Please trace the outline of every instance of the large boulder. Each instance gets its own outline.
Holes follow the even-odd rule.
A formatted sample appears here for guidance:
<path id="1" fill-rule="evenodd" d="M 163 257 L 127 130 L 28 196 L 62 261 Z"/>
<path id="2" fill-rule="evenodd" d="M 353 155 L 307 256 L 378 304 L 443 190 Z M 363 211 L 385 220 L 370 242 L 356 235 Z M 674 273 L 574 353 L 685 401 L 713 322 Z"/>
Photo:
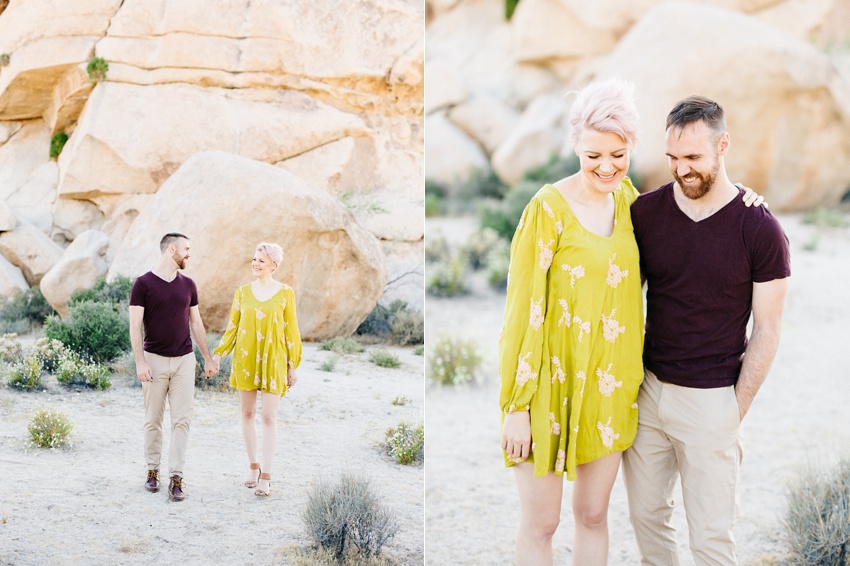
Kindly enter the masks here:
<path id="1" fill-rule="evenodd" d="M 577 58 L 611 52 L 616 43 L 616 37 L 613 31 L 602 27 L 591 26 L 584 23 L 571 12 L 562 0 L 524 0 L 518 4 L 512 20 L 514 53 L 518 61 L 530 62 L 564 58 Z"/>
<path id="2" fill-rule="evenodd" d="M 490 96 L 484 95 L 478 95 L 452 108 L 448 113 L 449 119 L 475 140 L 480 143 L 488 154 L 492 154 L 516 127 L 519 121 L 520 114 L 509 106 Z"/>
<path id="3" fill-rule="evenodd" d="M 0 201 L 0 232 L 3 232 L 13 230 L 17 224 L 17 219 L 12 211 L 4 201 Z"/>
<path id="4" fill-rule="evenodd" d="M 70 313 L 67 304 L 72 295 L 76 291 L 93 287 L 98 279 L 106 274 L 108 269 L 107 254 L 110 239 L 103 233 L 96 230 L 89 230 L 80 234 L 65 250 L 57 263 L 42 278 L 39 287 L 46 300 L 63 319 Z"/>
<path id="5" fill-rule="evenodd" d="M 758 17 L 784 31 L 802 39 L 811 40 L 821 44 L 833 44 L 846 41 L 850 34 L 850 3 L 845 0 L 785 0 L 758 12 Z"/>
<path id="6" fill-rule="evenodd" d="M 209 330 L 224 330 L 235 287 L 252 280 L 250 261 L 255 245 L 264 241 L 278 242 L 287 255 L 276 277 L 295 288 L 300 330 L 305 339 L 318 340 L 352 333 L 376 304 L 387 282 L 383 253 L 379 241 L 358 224 L 349 210 L 337 199 L 279 168 L 222 152 L 202 152 L 190 158 L 161 188 L 132 224 L 109 270 L 108 278 L 120 275 L 135 277 L 154 267 L 159 259 L 158 240 L 166 232 L 179 231 L 191 237 L 191 256 L 186 272 L 198 285 L 203 316 Z"/>
<path id="7" fill-rule="evenodd" d="M 27 290 L 29 286 L 20 269 L 9 261 L 4 256 L 0 255 L 0 295 L 7 297 L 11 297 L 21 291 Z"/>
<path id="8" fill-rule="evenodd" d="M 435 113 L 426 117 L 425 124 L 426 131 L 425 150 L 427 157 L 425 168 L 425 178 L 449 185 L 465 180 L 476 171 L 489 169 L 487 158 L 480 146 L 447 118 L 444 113 Z"/>
<path id="9" fill-rule="evenodd" d="M 521 180 L 524 173 L 530 169 L 546 163 L 559 149 L 563 137 L 561 133 L 567 107 L 563 97 L 558 95 L 544 95 L 535 99 L 523 113 L 516 128 L 502 143 L 492 156 L 492 168 L 504 182 L 511 185 Z"/>
<path id="10" fill-rule="evenodd" d="M 0 234 L 0 254 L 4 255 L 11 263 L 20 268 L 27 282 L 31 286 L 38 285 L 43 277 L 58 261 L 62 254 L 62 248 L 45 235 L 42 231 L 30 223 L 19 218 L 14 229 Z"/>
<path id="11" fill-rule="evenodd" d="M 429 114 L 439 110 L 443 110 L 461 102 L 467 97 L 467 88 L 458 71 L 445 61 L 437 60 L 426 65 L 425 72 L 428 77 L 425 89 L 425 113 Z"/>
<path id="12" fill-rule="evenodd" d="M 642 121 L 642 140 L 632 165 L 649 190 L 671 180 L 664 151 L 664 126 L 667 115 L 677 101 L 691 94 L 701 94 L 718 101 L 726 111 L 732 146 L 725 162 L 732 181 L 744 183 L 763 195 L 777 210 L 800 210 L 837 203 L 846 190 L 850 175 L 850 91 L 826 56 L 802 40 L 791 38 L 755 17 L 696 4 L 670 3 L 653 9 L 625 35 L 607 63 L 597 70 L 600 78 L 616 73 L 636 83 L 636 102 Z M 667 32 L 679 26 L 689 21 L 687 42 Z M 694 61 L 699 61 L 698 72 L 674 72 L 670 69 L 694 69 Z M 717 41 L 718 29 L 724 30 L 722 43 Z"/>

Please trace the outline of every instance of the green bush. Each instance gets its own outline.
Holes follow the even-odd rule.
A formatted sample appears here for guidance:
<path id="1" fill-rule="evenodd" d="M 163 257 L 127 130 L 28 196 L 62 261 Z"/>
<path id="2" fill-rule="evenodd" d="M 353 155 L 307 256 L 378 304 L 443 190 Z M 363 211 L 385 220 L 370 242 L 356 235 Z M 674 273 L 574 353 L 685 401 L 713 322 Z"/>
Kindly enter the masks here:
<path id="1" fill-rule="evenodd" d="M 580 170 L 580 164 L 577 156 L 573 154 L 567 157 L 561 157 L 554 153 L 547 162 L 539 166 L 527 170 L 523 175 L 523 180 L 537 184 L 538 188 L 544 184 L 552 184 L 577 172 Z"/>
<path id="2" fill-rule="evenodd" d="M 480 227 L 494 229 L 504 240 L 511 241 L 526 205 L 542 186 L 541 182 L 524 180 L 512 187 L 508 192 L 503 201 L 497 204 L 491 204 L 482 208 L 480 219 Z"/>
<path id="3" fill-rule="evenodd" d="M 397 462 L 405 465 L 409 465 L 422 460 L 424 452 L 424 425 L 415 426 L 402 422 L 398 426 L 388 429 L 386 433 L 386 452 Z"/>
<path id="4" fill-rule="evenodd" d="M 108 283 L 105 278 L 98 278 L 95 284 L 92 288 L 74 292 L 68 302 L 68 306 L 70 307 L 83 302 L 91 302 L 108 303 L 116 305 L 120 305 L 126 308 L 129 303 L 129 299 L 134 279 L 124 276 L 119 276 Z"/>
<path id="5" fill-rule="evenodd" d="M 365 347 L 352 338 L 338 336 L 329 340 L 322 342 L 320 346 L 320 350 L 331 351 L 337 354 L 351 354 L 365 352 Z"/>
<path id="6" fill-rule="evenodd" d="M 92 83 L 96 83 L 105 79 L 109 68 L 109 66 L 105 59 L 98 57 L 93 57 L 88 63 L 86 69 L 89 77 Z"/>
<path id="7" fill-rule="evenodd" d="M 500 239 L 487 253 L 484 259 L 484 265 L 489 284 L 495 288 L 505 289 L 509 272 L 510 260 L 510 244 L 506 241 Z"/>
<path id="8" fill-rule="evenodd" d="M 398 529 L 398 523 L 395 515 L 391 509 L 384 506 L 374 491 L 369 480 L 344 473 L 335 484 L 331 484 L 321 477 L 307 493 L 307 500 L 302 516 L 308 535 L 316 547 L 332 551 L 339 562 L 355 548 L 365 557 L 378 555 L 385 544 L 394 537 Z"/>
<path id="9" fill-rule="evenodd" d="M 68 136 L 65 132 L 61 131 L 53 135 L 50 142 L 50 146 L 49 155 L 51 160 L 56 160 L 61 153 L 65 145 L 68 140 Z"/>
<path id="10" fill-rule="evenodd" d="M 9 53 L 3 53 L 1 54 L 0 55 L 0 67 L 8 66 L 10 62 L 11 57 Z"/>
<path id="11" fill-rule="evenodd" d="M 505 0 L 505 19 L 509 21 L 512 17 L 520 0 Z"/>
<path id="12" fill-rule="evenodd" d="M 401 366 L 401 363 L 398 357 L 393 353 L 383 350 L 377 350 L 371 353 L 370 360 L 371 362 L 381 367 L 390 368 L 397 368 Z"/>
<path id="13" fill-rule="evenodd" d="M 467 264 L 471 269 L 476 271 L 485 267 L 485 259 L 490 250 L 500 242 L 503 241 L 497 232 L 491 228 L 481 228 L 471 234 L 464 246 L 461 249 L 461 255 Z"/>
<path id="14" fill-rule="evenodd" d="M 355 331 L 355 334 L 362 335 L 368 335 L 388 339 L 392 336 L 396 340 L 393 324 L 400 314 L 409 312 L 414 313 L 418 311 L 408 311 L 408 304 L 401 300 L 395 300 L 388 306 L 377 304 L 362 323 L 358 327 Z M 406 323 L 402 322 L 398 329 L 399 336 L 404 340 L 404 335 L 407 330 L 404 326 Z M 416 315 L 414 314 L 412 319 L 406 320 L 415 327 L 415 320 Z"/>
<path id="15" fill-rule="evenodd" d="M 457 255 L 447 260 L 443 261 L 437 261 L 426 265 L 426 289 L 428 293 L 437 296 L 450 297 L 466 293 L 468 291 L 466 279 L 467 275 L 465 263 Z"/>
<path id="16" fill-rule="evenodd" d="M 403 406 L 407 404 L 412 402 L 412 400 L 406 396 L 400 395 L 398 396 L 397 396 L 392 400 L 392 404 L 396 406 Z"/>
<path id="17" fill-rule="evenodd" d="M 420 356 L 424 355 L 424 346 L 425 345 L 421 344 L 414 348 L 414 354 Z"/>
<path id="18" fill-rule="evenodd" d="M 56 366 L 56 378 L 58 382 L 67 385 L 80 385 L 102 390 L 111 387 L 110 372 L 109 368 L 93 362 L 82 359 L 76 352 L 66 351 L 60 356 Z"/>
<path id="19" fill-rule="evenodd" d="M 433 217 L 443 215 L 442 204 L 440 199 L 441 198 L 433 194 L 430 194 L 426 191 L 425 198 L 425 213 L 426 217 Z"/>
<path id="20" fill-rule="evenodd" d="M 337 355 L 331 354 L 327 359 L 320 364 L 319 369 L 322 371 L 329 372 L 333 372 L 339 359 Z"/>
<path id="21" fill-rule="evenodd" d="M 43 296 L 38 286 L 22 291 L 18 292 L 11 298 L 4 298 L 0 307 L 0 320 L 11 323 L 22 321 L 26 321 L 30 327 L 33 325 L 42 325 L 48 317 L 55 314 L 54 310 L 49 304 Z"/>
<path id="22" fill-rule="evenodd" d="M 22 359 L 9 365 L 9 373 L 7 384 L 12 387 L 28 390 L 34 390 L 42 388 L 43 360 L 36 350 L 31 350 L 23 354 Z"/>
<path id="23" fill-rule="evenodd" d="M 451 250 L 445 236 L 438 232 L 435 234 L 430 234 L 426 237 L 425 248 L 425 259 L 426 263 L 444 261 L 448 260 L 451 256 Z"/>
<path id="24" fill-rule="evenodd" d="M 46 448 L 55 448 L 65 443 L 69 434 L 73 427 L 67 417 L 60 412 L 47 409 L 40 409 L 35 412 L 30 421 L 28 428 L 31 438 L 33 444 L 39 447 Z"/>
<path id="25" fill-rule="evenodd" d="M 457 385 L 477 381 L 477 375 L 482 358 L 477 354 L 475 344 L 470 341 L 443 336 L 437 340 L 428 358 L 429 368 L 429 377 L 431 382 L 440 385 Z"/>
<path id="26" fill-rule="evenodd" d="M 126 310 L 112 304 L 84 301 L 71 306 L 68 318 L 64 321 L 55 316 L 48 319 L 45 324 L 45 334 L 49 340 L 58 340 L 72 350 L 84 357 L 88 357 L 100 363 L 107 363 L 131 348 L 129 337 L 129 319 Z"/>
<path id="27" fill-rule="evenodd" d="M 204 368 L 204 359 L 197 345 L 193 345 L 193 350 L 196 362 L 195 369 L 195 386 L 199 389 L 224 391 L 230 389 L 230 376 L 232 368 L 232 354 L 225 357 L 220 360 L 219 373 L 207 380 Z M 211 356 L 213 351 L 220 343 L 221 335 L 214 333 L 206 333 L 208 349 Z"/>
<path id="28" fill-rule="evenodd" d="M 411 345 L 422 344 L 424 341 L 424 316 L 422 312 L 417 310 L 409 310 L 403 309 L 395 313 L 395 318 L 390 321 L 390 326 L 393 342 L 400 345 Z"/>
<path id="29" fill-rule="evenodd" d="M 481 198 L 489 198 L 502 199 L 505 195 L 508 189 L 507 185 L 491 170 L 486 171 L 476 170 L 465 180 L 461 182 L 457 188 L 457 197 L 462 200 L 467 202 L 471 202 Z"/>
<path id="30" fill-rule="evenodd" d="M 45 337 L 41 337 L 34 342 L 33 347 L 41 357 L 43 361 L 44 372 L 51 373 L 56 371 L 58 364 L 64 355 L 66 355 L 69 351 L 59 340 L 50 340 Z"/>
<path id="31" fill-rule="evenodd" d="M 0 360 L 11 362 L 15 362 L 20 361 L 23 356 L 23 349 L 22 345 L 18 339 L 16 333 L 5 333 L 0 338 Z"/>
<path id="32" fill-rule="evenodd" d="M 850 458 L 845 458 L 832 470 L 810 470 L 801 474 L 797 481 L 790 485 L 788 493 L 788 510 L 784 520 L 786 542 L 789 549 L 788 564 L 792 566 L 825 565 L 850 566 Z"/>

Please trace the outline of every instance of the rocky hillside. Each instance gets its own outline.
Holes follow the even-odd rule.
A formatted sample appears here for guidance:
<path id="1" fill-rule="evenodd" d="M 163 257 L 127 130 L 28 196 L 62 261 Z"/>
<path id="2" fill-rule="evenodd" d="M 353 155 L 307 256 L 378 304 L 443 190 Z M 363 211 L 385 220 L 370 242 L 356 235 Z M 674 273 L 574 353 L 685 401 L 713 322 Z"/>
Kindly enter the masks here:
<path id="1" fill-rule="evenodd" d="M 293 2 L 285 0 L 83 0 L 72 2 L 11 0 L 0 15 L 0 294 L 39 284 L 50 302 L 60 307 L 75 289 L 92 284 L 98 275 L 136 275 L 152 267 L 162 231 L 181 231 L 194 239 L 188 274 L 198 282 L 204 314 L 210 327 L 221 329 L 234 287 L 250 279 L 249 262 L 255 244 L 262 240 L 281 242 L 287 255 L 280 277 L 296 288 L 306 337 L 322 337 L 351 331 L 379 300 L 403 299 L 421 308 L 423 228 L 423 5 L 415 0 Z"/>

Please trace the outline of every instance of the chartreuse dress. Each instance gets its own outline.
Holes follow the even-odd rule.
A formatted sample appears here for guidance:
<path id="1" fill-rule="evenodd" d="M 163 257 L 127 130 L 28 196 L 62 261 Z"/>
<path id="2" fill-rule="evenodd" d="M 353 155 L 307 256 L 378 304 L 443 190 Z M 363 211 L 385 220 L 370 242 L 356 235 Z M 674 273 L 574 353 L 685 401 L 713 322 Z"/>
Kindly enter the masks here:
<path id="1" fill-rule="evenodd" d="M 284 396 L 287 391 L 287 373 L 290 368 L 297 368 L 301 361 L 302 345 L 296 317 L 295 299 L 293 289 L 285 285 L 269 299 L 261 301 L 254 296 L 251 285 L 247 284 L 236 289 L 226 331 L 214 353 L 223 357 L 233 351 L 233 358 L 230 385 L 237 390 L 259 390 Z"/>
<path id="2" fill-rule="evenodd" d="M 529 460 L 534 463 L 534 476 L 565 472 L 571 481 L 576 478 L 576 466 L 629 447 L 635 437 L 638 421 L 637 397 L 642 378 L 643 318 L 639 258 L 630 215 L 630 206 L 639 195 L 627 177 L 614 192 L 615 224 L 611 237 L 604 237 L 586 230 L 575 217 L 563 195 L 552 185 L 544 185 L 526 206 L 512 241 L 504 323 L 499 346 L 501 386 L 500 401 L 503 413 L 530 410 L 532 448 Z M 505 464 L 513 466 L 505 451 Z"/>

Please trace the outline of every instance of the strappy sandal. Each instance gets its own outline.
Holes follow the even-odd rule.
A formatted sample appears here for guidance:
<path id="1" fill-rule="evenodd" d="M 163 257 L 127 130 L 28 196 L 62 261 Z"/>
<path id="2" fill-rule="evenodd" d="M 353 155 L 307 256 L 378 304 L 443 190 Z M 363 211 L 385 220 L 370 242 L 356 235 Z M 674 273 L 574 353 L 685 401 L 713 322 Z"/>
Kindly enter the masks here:
<path id="1" fill-rule="evenodd" d="M 270 482 L 268 490 L 264 491 L 261 489 L 257 489 L 255 492 L 255 496 L 267 497 L 270 493 Z M 258 480 L 270 480 L 270 474 L 264 473 L 260 473 Z"/>
<path id="2" fill-rule="evenodd" d="M 243 483 L 248 488 L 257 488 L 258 482 L 254 480 L 248 480 Z M 260 463 L 250 463 L 250 470 L 260 470 L 260 474 L 261 472 Z"/>

